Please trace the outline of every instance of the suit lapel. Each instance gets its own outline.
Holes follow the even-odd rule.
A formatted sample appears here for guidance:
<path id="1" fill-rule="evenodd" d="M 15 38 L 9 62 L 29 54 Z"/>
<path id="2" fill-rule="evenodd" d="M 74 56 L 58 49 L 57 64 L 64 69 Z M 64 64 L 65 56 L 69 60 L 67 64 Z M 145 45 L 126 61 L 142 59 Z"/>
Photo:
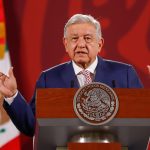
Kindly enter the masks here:
<path id="1" fill-rule="evenodd" d="M 111 73 L 110 75 L 110 70 L 108 66 L 106 64 L 104 60 L 100 57 L 98 57 L 98 64 L 96 68 L 96 73 L 94 82 L 101 82 L 111 87 L 113 87 L 113 81 Z"/>
<path id="2" fill-rule="evenodd" d="M 101 57 L 98 57 L 98 63 L 96 69 L 96 73 L 95 77 L 94 82 L 103 82 L 104 83 L 106 79 L 106 76 L 109 74 L 106 73 L 105 64 L 105 63 Z"/>
<path id="3" fill-rule="evenodd" d="M 71 61 L 67 63 L 63 73 L 62 74 L 63 81 L 65 82 L 66 87 L 71 88 L 71 86 L 74 88 L 79 88 L 79 86 L 78 81 L 73 68 L 72 63 Z"/>

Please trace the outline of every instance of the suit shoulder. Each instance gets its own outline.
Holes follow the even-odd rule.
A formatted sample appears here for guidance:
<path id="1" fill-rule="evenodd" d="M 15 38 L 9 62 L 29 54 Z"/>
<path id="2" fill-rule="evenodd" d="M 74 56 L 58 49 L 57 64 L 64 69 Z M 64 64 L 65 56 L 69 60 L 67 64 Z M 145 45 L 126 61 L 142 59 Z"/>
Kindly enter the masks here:
<path id="1" fill-rule="evenodd" d="M 70 61 L 68 62 L 62 63 L 58 65 L 52 67 L 48 69 L 43 71 L 44 74 L 46 74 L 49 73 L 47 74 L 54 72 L 58 72 L 63 70 L 72 62 Z"/>
<path id="2" fill-rule="evenodd" d="M 105 59 L 103 59 L 105 64 L 107 67 L 116 68 L 121 68 L 124 69 L 122 68 L 127 69 L 133 66 L 130 64 L 129 64 L 122 62 L 116 61 Z"/>

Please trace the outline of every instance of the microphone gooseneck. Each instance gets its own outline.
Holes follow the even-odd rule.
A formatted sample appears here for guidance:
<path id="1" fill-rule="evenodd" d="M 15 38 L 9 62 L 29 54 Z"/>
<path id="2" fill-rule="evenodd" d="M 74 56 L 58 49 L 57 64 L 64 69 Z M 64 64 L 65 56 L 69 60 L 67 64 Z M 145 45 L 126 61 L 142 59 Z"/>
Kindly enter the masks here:
<path id="1" fill-rule="evenodd" d="M 112 80 L 112 87 L 115 88 L 116 88 L 116 81 L 114 80 Z"/>
<path id="2" fill-rule="evenodd" d="M 70 85 L 71 88 L 75 87 L 74 86 L 74 80 L 71 80 Z"/>

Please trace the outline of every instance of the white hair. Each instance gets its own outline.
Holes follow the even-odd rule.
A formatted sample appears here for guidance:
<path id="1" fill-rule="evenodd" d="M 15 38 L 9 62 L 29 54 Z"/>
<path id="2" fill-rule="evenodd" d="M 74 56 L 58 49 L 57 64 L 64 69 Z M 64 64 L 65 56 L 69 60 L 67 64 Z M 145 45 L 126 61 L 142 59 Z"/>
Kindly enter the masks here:
<path id="1" fill-rule="evenodd" d="M 100 25 L 99 21 L 98 21 L 93 17 L 90 15 L 76 14 L 72 16 L 65 25 L 64 30 L 64 38 L 66 38 L 66 31 L 68 26 L 75 24 L 85 23 L 89 23 L 93 25 L 96 29 L 96 34 L 98 38 L 102 38 L 101 26 Z"/>

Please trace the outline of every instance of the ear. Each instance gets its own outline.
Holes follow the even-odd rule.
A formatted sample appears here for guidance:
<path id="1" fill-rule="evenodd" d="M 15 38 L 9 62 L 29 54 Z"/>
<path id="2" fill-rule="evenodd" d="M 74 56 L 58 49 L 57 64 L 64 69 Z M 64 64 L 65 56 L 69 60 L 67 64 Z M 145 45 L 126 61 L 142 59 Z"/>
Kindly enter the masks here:
<path id="1" fill-rule="evenodd" d="M 68 52 L 67 47 L 67 39 L 65 38 L 63 38 L 63 42 L 66 52 Z"/>
<path id="2" fill-rule="evenodd" d="M 98 45 L 99 43 L 99 52 L 100 52 L 104 44 L 104 39 L 102 38 L 100 39 Z"/>

